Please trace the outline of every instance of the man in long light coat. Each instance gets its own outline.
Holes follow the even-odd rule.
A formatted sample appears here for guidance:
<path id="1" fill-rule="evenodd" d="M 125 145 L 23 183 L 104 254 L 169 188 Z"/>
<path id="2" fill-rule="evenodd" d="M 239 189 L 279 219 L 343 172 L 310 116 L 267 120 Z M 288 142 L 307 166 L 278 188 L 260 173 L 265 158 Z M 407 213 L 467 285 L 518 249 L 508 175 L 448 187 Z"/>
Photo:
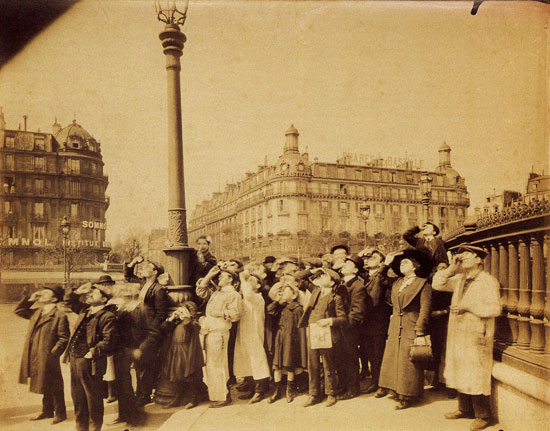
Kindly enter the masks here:
<path id="1" fill-rule="evenodd" d="M 444 373 L 446 385 L 458 391 L 458 410 L 444 416 L 449 419 L 476 418 L 469 429 L 473 431 L 483 429 L 490 425 L 490 409 L 489 396 L 491 392 L 491 377 L 493 354 L 493 342 L 495 319 L 501 312 L 498 280 L 483 270 L 482 266 L 486 253 L 482 248 L 468 244 L 458 247 L 458 254 L 452 264 L 446 269 L 439 271 L 434 275 L 432 286 L 435 290 L 453 292 L 447 340 L 447 354 Z"/>
<path id="2" fill-rule="evenodd" d="M 264 280 L 255 274 L 249 274 L 246 270 L 240 273 L 241 281 L 242 311 L 237 332 L 234 356 L 234 373 L 237 378 L 253 377 L 255 384 L 254 390 L 244 394 L 239 399 L 250 399 L 248 403 L 252 404 L 262 400 L 269 387 L 270 370 L 264 346 L 265 302 L 260 291 Z"/>

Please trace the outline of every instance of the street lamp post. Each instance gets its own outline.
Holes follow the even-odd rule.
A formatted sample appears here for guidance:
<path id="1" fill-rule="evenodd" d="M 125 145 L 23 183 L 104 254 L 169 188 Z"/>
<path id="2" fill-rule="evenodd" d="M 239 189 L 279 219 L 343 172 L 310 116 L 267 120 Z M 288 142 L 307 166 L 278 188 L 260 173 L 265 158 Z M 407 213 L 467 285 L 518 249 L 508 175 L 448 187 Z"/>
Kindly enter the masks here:
<path id="1" fill-rule="evenodd" d="M 420 178 L 419 184 L 422 197 L 423 211 L 423 221 L 424 223 L 429 221 L 429 208 L 431 197 L 432 179 L 428 173 L 429 172 L 423 172 Z"/>
<path id="2" fill-rule="evenodd" d="M 64 216 L 61 225 L 61 230 L 64 238 L 63 243 L 64 267 L 64 280 L 63 284 L 65 289 L 67 289 L 70 279 L 67 248 L 68 244 L 68 237 L 70 230 L 70 223 L 67 218 L 68 217 Z"/>
<path id="3" fill-rule="evenodd" d="M 370 206 L 365 203 L 359 208 L 360 210 L 361 215 L 364 221 L 364 247 L 367 247 L 367 237 L 368 239 L 367 228 L 368 221 L 370 214 L 370 210 L 371 210 Z"/>
<path id="4" fill-rule="evenodd" d="M 182 120 L 180 78 L 181 65 L 180 60 L 186 38 L 179 28 L 184 25 L 189 1 L 182 1 L 181 11 L 177 6 L 175 0 L 155 0 L 155 4 L 158 20 L 165 24 L 164 30 L 159 34 L 166 60 L 167 79 L 168 123 L 168 238 L 169 247 L 163 250 L 167 256 L 168 270 L 176 285 L 191 287 L 190 273 L 190 264 L 192 249 L 188 245 L 188 236 L 186 220 L 183 155 Z"/>

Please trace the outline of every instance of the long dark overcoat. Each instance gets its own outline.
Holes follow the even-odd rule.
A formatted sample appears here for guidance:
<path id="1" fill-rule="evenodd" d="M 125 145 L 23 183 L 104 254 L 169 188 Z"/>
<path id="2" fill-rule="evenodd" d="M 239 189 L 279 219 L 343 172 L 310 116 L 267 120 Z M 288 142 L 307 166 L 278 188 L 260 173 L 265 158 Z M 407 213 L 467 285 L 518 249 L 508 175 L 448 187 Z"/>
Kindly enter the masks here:
<path id="1" fill-rule="evenodd" d="M 400 278 L 393 283 L 391 295 L 393 311 L 390 321 L 387 340 L 380 375 L 379 386 L 393 390 L 400 395 L 411 396 L 421 396 L 423 392 L 424 374 L 424 367 L 420 364 L 411 362 L 409 358 L 410 349 L 417 334 L 425 334 L 430 313 L 431 287 L 425 278 L 416 277 L 412 283 L 399 292 L 404 279 Z"/>
<path id="2" fill-rule="evenodd" d="M 23 353 L 20 366 L 19 383 L 27 384 L 30 377 L 30 385 L 29 390 L 34 393 L 44 394 L 46 389 L 63 390 L 63 382 L 59 359 L 67 345 L 70 333 L 68 320 L 65 314 L 56 307 L 41 316 L 41 310 L 31 309 L 30 307 L 33 303 L 24 298 L 17 306 L 15 312 L 19 316 L 30 320 L 29 327 L 24 343 Z"/>
<path id="3" fill-rule="evenodd" d="M 292 370 L 298 368 L 307 369 L 307 345 L 306 332 L 305 328 L 298 328 L 298 324 L 303 313 L 303 308 L 299 303 L 295 301 L 285 305 L 282 305 L 277 302 L 273 302 L 267 306 L 267 315 L 274 316 L 274 320 L 278 322 L 278 328 L 276 332 L 275 338 L 273 362 L 278 368 Z"/>

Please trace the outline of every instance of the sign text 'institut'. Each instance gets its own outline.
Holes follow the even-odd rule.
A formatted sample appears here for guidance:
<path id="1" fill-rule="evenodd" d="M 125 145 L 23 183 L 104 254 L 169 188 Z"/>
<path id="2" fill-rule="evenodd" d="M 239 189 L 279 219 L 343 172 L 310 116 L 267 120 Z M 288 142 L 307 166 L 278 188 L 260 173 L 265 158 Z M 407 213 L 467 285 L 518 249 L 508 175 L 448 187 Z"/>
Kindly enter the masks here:
<path id="1" fill-rule="evenodd" d="M 245 260 L 262 258 L 266 255 L 278 256 L 292 254 L 301 256 L 316 255 L 326 251 L 334 244 L 347 243 L 355 252 L 364 246 L 365 224 L 361 208 L 368 204 L 371 209 L 367 224 L 368 244 L 384 244 L 392 247 L 406 229 L 422 222 L 422 199 L 419 184 L 423 170 L 421 161 L 404 157 L 382 158 L 370 155 L 346 153 L 334 163 L 310 161 L 308 152 L 300 153 L 298 144 L 299 132 L 292 125 L 285 133 L 286 139 L 282 154 L 274 165 L 260 165 L 255 172 L 248 172 L 242 180 L 235 184 L 227 184 L 223 192 L 213 193 L 212 198 L 197 205 L 190 217 L 189 234 L 191 243 L 200 235 L 209 235 L 212 239 L 213 250 L 220 258 L 239 257 Z M 429 219 L 440 226 L 443 232 L 461 225 L 464 221 L 469 203 L 469 197 L 464 178 L 451 166 L 451 149 L 446 143 L 439 148 L 439 166 L 429 174 L 433 180 Z"/>

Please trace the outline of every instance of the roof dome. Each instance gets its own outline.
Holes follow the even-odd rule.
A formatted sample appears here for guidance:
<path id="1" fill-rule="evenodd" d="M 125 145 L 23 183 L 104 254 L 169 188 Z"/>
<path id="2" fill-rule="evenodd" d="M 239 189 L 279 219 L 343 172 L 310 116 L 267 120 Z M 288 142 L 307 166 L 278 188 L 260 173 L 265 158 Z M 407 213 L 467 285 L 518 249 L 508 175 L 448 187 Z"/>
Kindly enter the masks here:
<path id="1" fill-rule="evenodd" d="M 56 135 L 56 139 L 59 143 L 64 144 L 67 142 L 68 137 L 73 136 L 77 136 L 84 140 L 93 139 L 90 133 L 88 132 L 73 120 L 72 124 L 61 129 Z"/>
<path id="2" fill-rule="evenodd" d="M 451 149 L 451 148 L 445 141 L 442 146 L 439 149 L 439 151 L 450 151 Z"/>
<path id="3" fill-rule="evenodd" d="M 90 141 L 95 142 L 95 140 L 91 134 L 73 120 L 72 124 L 61 129 L 55 136 L 56 140 L 57 140 L 61 147 L 80 148 L 84 148 L 85 144 Z"/>

